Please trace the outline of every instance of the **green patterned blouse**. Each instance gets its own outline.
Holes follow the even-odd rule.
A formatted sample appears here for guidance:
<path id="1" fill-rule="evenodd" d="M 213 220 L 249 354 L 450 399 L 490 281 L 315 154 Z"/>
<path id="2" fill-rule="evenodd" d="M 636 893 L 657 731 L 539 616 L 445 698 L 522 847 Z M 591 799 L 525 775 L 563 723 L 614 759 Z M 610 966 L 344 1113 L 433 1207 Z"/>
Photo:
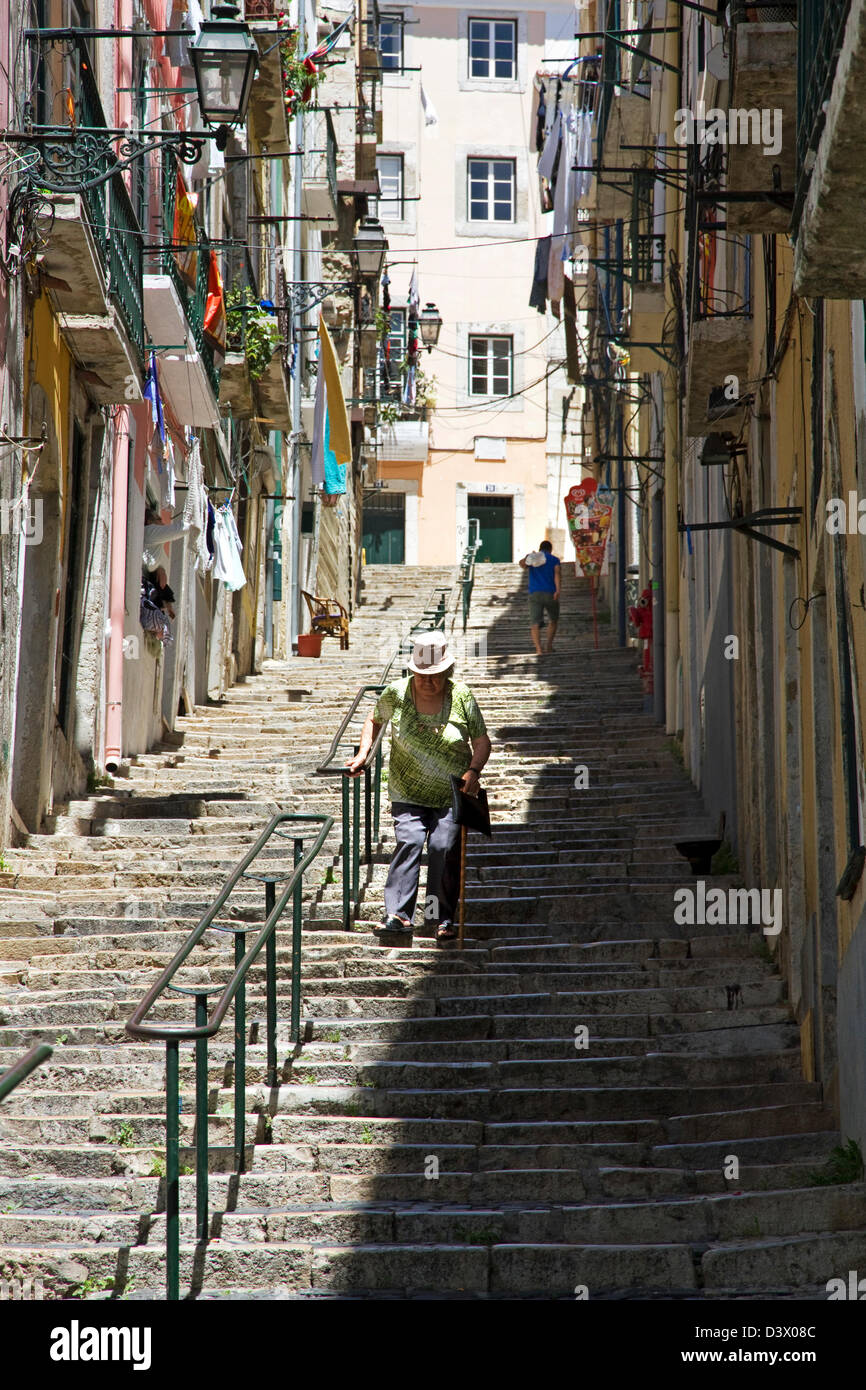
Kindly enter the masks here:
<path id="1" fill-rule="evenodd" d="M 472 754 L 471 741 L 487 733 L 486 725 L 475 698 L 466 684 L 449 680 L 445 685 L 441 713 L 433 715 L 419 713 L 415 708 L 410 687 L 410 676 L 388 685 L 380 694 L 373 716 L 377 724 L 391 723 L 391 749 L 389 767 L 388 792 L 392 802 L 404 802 L 441 809 L 451 802 L 450 775 L 462 776 L 470 765 Z"/>

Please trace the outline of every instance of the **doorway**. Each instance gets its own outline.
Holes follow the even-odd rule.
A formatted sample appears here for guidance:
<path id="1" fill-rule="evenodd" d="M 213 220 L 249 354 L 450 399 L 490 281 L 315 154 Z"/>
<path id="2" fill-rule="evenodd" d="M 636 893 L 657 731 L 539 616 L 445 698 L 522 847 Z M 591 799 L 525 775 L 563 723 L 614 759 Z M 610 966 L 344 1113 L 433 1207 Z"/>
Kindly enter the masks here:
<path id="1" fill-rule="evenodd" d="M 374 496 L 365 498 L 363 506 L 363 522 L 362 545 L 365 552 L 366 564 L 403 564 L 405 557 L 405 493 L 393 491 L 383 491 Z"/>
<path id="2" fill-rule="evenodd" d="M 476 560 L 497 563 L 510 563 L 513 558 L 513 497 L 499 495 L 470 495 L 468 499 L 468 520 L 477 519 L 479 524 L 480 547 Z"/>

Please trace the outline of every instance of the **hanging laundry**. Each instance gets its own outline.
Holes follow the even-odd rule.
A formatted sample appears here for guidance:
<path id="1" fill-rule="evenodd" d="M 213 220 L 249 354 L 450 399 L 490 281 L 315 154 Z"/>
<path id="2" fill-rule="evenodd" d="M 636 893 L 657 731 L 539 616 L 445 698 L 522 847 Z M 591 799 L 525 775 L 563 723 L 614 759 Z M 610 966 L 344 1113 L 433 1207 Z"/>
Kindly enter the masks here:
<path id="1" fill-rule="evenodd" d="M 175 489 L 176 477 L 174 448 L 172 440 L 168 437 L 165 444 L 164 457 L 164 465 L 160 477 L 160 506 L 162 510 L 173 509 L 175 505 Z"/>
<path id="2" fill-rule="evenodd" d="M 546 89 L 543 81 L 539 80 L 537 89 L 538 93 L 538 102 L 536 116 L 535 149 L 539 153 L 543 150 L 545 138 L 546 106 Z"/>
<path id="3" fill-rule="evenodd" d="M 546 312 L 548 285 L 547 281 L 550 252 L 550 237 L 539 238 L 536 249 L 533 280 L 530 297 L 528 302 L 530 307 L 535 307 L 542 315 Z"/>
<path id="4" fill-rule="evenodd" d="M 346 464 L 338 462 L 333 450 L 330 446 L 330 415 L 326 413 L 324 428 L 324 490 L 327 497 L 335 497 L 346 493 Z"/>
<path id="5" fill-rule="evenodd" d="M 592 162 L 592 113 L 586 109 L 578 113 L 577 154 L 575 162 L 579 167 L 579 171 L 574 175 L 574 197 L 576 201 L 582 199 L 589 193 L 592 183 L 592 175 L 588 168 Z"/>
<path id="6" fill-rule="evenodd" d="M 201 6 L 197 0 L 172 0 L 168 26 L 169 30 L 187 30 L 189 38 L 177 34 L 166 38 L 165 43 L 166 54 L 174 67 L 191 67 L 189 48 L 189 40 L 198 36 L 204 18 Z"/>
<path id="7" fill-rule="evenodd" d="M 432 101 L 425 89 L 422 81 L 420 88 L 420 96 L 425 123 L 426 133 L 431 134 L 439 134 L 429 129 L 438 125 L 439 118 Z"/>
<path id="8" fill-rule="evenodd" d="M 554 168 L 559 150 L 561 137 L 562 117 L 561 112 L 557 111 L 555 118 L 551 127 L 538 162 L 537 171 L 540 177 L 546 178 L 549 182 L 553 181 Z"/>
<path id="9" fill-rule="evenodd" d="M 216 511 L 214 530 L 215 557 L 214 562 L 214 577 L 222 581 L 231 592 L 243 588 L 247 581 L 241 558 L 241 545 L 233 515 L 228 504 L 224 504 Z"/>
<path id="10" fill-rule="evenodd" d="M 181 277 L 190 288 L 195 289 L 197 284 L 198 264 L 198 243 L 195 213 L 198 203 L 198 194 L 189 192 L 179 169 L 176 175 L 174 216 L 172 238 L 172 243 L 174 259 Z"/>
<path id="11" fill-rule="evenodd" d="M 211 250 L 209 262 L 208 286 L 203 325 L 203 334 L 213 353 L 215 365 L 219 368 L 224 360 L 226 347 L 226 314 L 223 284 L 216 253 Z"/>
<path id="12" fill-rule="evenodd" d="M 206 547 L 212 563 L 215 555 L 214 534 L 215 514 L 215 510 L 209 498 L 207 499 L 207 516 L 205 537 Z"/>
<path id="13" fill-rule="evenodd" d="M 204 482 L 204 476 L 199 439 L 193 435 L 190 451 L 187 460 L 187 497 L 184 509 L 183 518 L 187 528 L 192 532 L 191 538 L 193 551 L 195 558 L 194 569 L 203 573 L 210 568 L 211 560 L 205 541 L 205 536 L 207 521 L 207 495 Z"/>

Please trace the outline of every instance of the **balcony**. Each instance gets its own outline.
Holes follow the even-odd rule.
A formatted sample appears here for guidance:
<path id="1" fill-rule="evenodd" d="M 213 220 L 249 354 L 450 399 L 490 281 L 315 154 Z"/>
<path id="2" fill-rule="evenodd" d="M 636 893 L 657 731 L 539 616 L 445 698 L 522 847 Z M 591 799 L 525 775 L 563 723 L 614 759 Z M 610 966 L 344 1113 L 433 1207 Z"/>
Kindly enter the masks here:
<path id="1" fill-rule="evenodd" d="M 662 345 L 666 311 L 664 278 L 665 272 L 665 237 L 660 235 L 632 233 L 631 242 L 632 256 L 630 321 L 629 335 L 630 371 L 651 372 L 661 370 L 665 364 L 665 359 L 652 345 Z"/>
<path id="2" fill-rule="evenodd" d="M 289 381 L 284 359 L 282 346 L 279 346 L 256 381 L 255 385 L 261 407 L 261 414 L 269 429 L 284 431 L 291 431 L 291 401 Z"/>
<path id="3" fill-rule="evenodd" d="M 866 0 L 816 0 L 800 8 L 798 30 L 798 69 L 797 184 L 794 217 L 794 290 L 799 295 L 853 300 L 866 296 L 866 244 L 863 237 L 863 204 L 866 197 L 866 168 L 863 161 L 863 125 L 866 106 Z"/>
<path id="4" fill-rule="evenodd" d="M 181 424 L 203 427 L 216 427 L 219 423 L 219 373 L 214 364 L 213 350 L 205 339 L 204 328 L 211 254 L 209 241 L 203 229 L 194 228 L 196 241 L 174 242 L 177 189 L 177 163 L 167 150 L 163 160 L 163 214 L 159 245 L 146 249 L 150 272 L 144 276 L 144 318 L 150 342 L 158 354 L 161 386 Z"/>
<path id="5" fill-rule="evenodd" d="M 337 162 L 337 147 L 331 114 L 329 110 L 314 110 L 306 113 L 304 124 L 304 153 L 302 159 L 302 210 L 305 217 L 311 220 L 322 229 L 337 230 L 338 222 Z"/>
<path id="6" fill-rule="evenodd" d="M 775 190 L 792 195 L 796 178 L 796 81 L 797 57 L 796 6 L 750 9 L 743 6 L 734 6 L 731 63 L 731 108 L 751 117 L 746 140 L 728 143 L 727 187 L 731 192 L 773 194 Z M 783 204 L 767 198 L 751 201 L 730 202 L 727 206 L 727 225 L 734 231 L 785 233 L 790 225 L 790 196 Z M 758 126 L 770 116 L 771 121 L 759 135 Z M 788 22 L 775 22 L 787 9 Z M 761 16 L 773 17 L 774 22 L 763 22 Z M 777 124 L 774 113 L 782 113 Z"/>
<path id="7" fill-rule="evenodd" d="M 100 405 L 139 400 L 143 344 L 142 233 L 120 173 L 103 183 L 78 194 L 51 194 L 52 213 L 39 218 L 44 247 L 39 262 L 51 280 L 49 292 L 65 337 L 83 370 L 89 374 L 88 387 Z M 79 69 L 76 117 L 81 125 L 102 130 L 106 125 L 98 90 L 82 43 L 77 48 Z"/>

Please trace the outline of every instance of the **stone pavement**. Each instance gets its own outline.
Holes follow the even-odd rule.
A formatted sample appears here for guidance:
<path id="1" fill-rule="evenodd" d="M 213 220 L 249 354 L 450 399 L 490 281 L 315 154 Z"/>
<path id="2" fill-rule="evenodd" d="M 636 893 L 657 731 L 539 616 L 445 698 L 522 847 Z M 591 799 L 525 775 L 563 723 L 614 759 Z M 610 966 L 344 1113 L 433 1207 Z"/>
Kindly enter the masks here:
<path id="1" fill-rule="evenodd" d="M 866 1265 L 866 1194 L 862 1183 L 815 1187 L 810 1178 L 840 1139 L 819 1087 L 802 1079 L 797 1030 L 760 930 L 675 925 L 674 889 L 695 884 L 673 842 L 713 832 L 699 798 L 643 704 L 635 650 L 619 650 L 608 633 L 593 651 L 588 594 L 566 569 L 558 652 L 540 660 L 531 654 L 521 572 L 514 565 L 479 566 L 469 632 L 486 640 L 486 655 L 460 661 L 484 711 L 495 747 L 485 776 L 496 834 L 470 838 L 465 952 L 416 936 L 411 949 L 382 949 L 362 924 L 343 932 L 339 823 L 306 877 L 302 1047 L 288 1043 L 289 922 L 278 940 L 282 1084 L 265 1087 L 263 970 L 254 971 L 248 991 L 248 1172 L 232 1175 L 231 1020 L 210 1046 L 212 1240 L 195 1245 L 193 1176 L 182 1176 L 182 1294 L 206 1298 L 573 1298 L 585 1288 L 590 1298 L 826 1298 L 825 1281 Z M 164 1047 L 129 1041 L 124 1022 L 276 808 L 339 811 L 339 780 L 314 775 L 338 720 L 359 684 L 377 679 L 401 624 L 416 619 L 435 584 L 454 582 L 454 570 L 371 567 L 347 654 L 326 640 L 322 659 L 266 663 L 264 673 L 181 721 L 182 742 L 133 759 L 110 790 L 60 808 L 45 832 L 6 854 L 0 889 L 0 1070 L 38 1040 L 55 1044 L 54 1057 L 0 1108 L 0 1278 L 41 1278 L 49 1295 L 164 1297 Z M 183 972 L 186 982 L 224 982 L 231 974 L 231 939 L 215 932 Z M 363 919 L 376 920 L 392 841 L 386 798 L 375 864 L 364 868 Z M 193 1050 L 181 1048 L 181 1163 L 193 1165 Z M 258 884 L 233 894 L 230 920 L 262 920 L 262 890 Z M 190 1000 L 175 997 L 156 1016 L 191 1020 Z M 588 766 L 589 788 L 575 788 L 575 765 Z M 739 985 L 738 1008 L 727 1008 L 730 985 Z"/>

